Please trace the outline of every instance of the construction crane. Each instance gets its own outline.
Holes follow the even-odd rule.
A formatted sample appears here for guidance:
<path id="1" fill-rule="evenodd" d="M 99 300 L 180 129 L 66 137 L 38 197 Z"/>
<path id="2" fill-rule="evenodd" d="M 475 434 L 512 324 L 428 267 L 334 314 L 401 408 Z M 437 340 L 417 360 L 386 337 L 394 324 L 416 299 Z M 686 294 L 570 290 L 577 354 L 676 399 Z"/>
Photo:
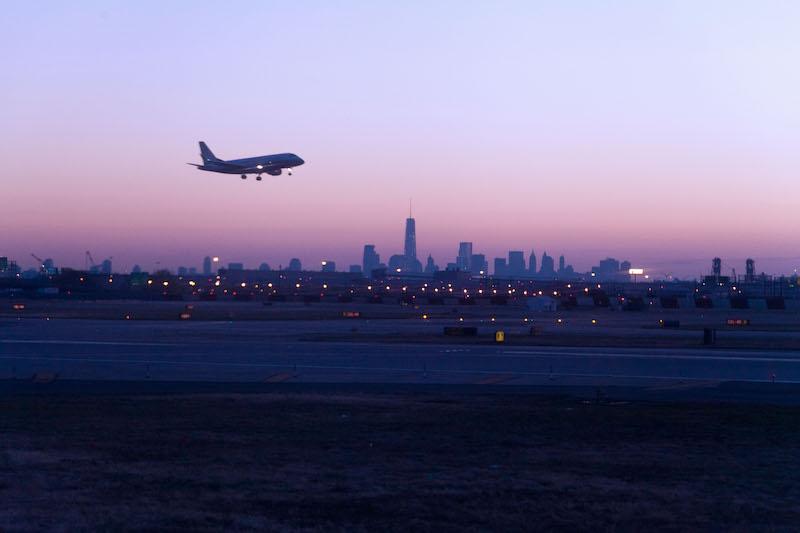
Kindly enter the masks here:
<path id="1" fill-rule="evenodd" d="M 110 262 L 113 261 L 113 256 L 110 256 L 101 262 L 100 264 L 96 263 L 90 251 L 86 250 L 85 255 L 86 271 L 93 272 L 101 272 L 104 265 L 103 265 L 106 261 Z"/>
<path id="2" fill-rule="evenodd" d="M 33 253 L 29 254 L 38 262 L 40 271 L 44 272 L 46 269 L 44 262 L 45 261 Z"/>
<path id="3" fill-rule="evenodd" d="M 90 270 L 90 267 L 96 267 L 96 264 L 92 256 L 90 251 L 87 250 L 85 253 L 85 270 L 88 271 Z"/>

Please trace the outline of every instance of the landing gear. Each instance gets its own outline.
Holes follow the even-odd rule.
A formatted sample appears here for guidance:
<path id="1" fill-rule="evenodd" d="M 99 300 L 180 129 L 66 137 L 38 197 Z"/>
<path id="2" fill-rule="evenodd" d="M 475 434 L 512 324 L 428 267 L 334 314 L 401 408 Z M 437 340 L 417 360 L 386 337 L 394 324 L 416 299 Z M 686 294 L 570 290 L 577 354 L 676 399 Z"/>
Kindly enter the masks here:
<path id="1" fill-rule="evenodd" d="M 261 175 L 257 175 L 256 178 L 257 181 L 261 181 L 262 180 L 262 176 Z"/>
<path id="2" fill-rule="evenodd" d="M 242 174 L 241 177 L 241 179 L 245 180 L 247 178 L 246 174 Z"/>
<path id="3" fill-rule="evenodd" d="M 291 176 L 293 171 L 294 170 L 290 168 L 286 170 L 288 171 L 287 172 L 289 176 Z"/>

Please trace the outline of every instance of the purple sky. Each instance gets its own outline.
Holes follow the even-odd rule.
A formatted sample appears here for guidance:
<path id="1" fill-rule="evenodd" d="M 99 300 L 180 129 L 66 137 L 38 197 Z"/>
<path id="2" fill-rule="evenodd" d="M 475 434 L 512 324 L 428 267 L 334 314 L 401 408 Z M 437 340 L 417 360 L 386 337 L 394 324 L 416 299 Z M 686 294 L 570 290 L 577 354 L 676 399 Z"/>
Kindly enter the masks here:
<path id="1" fill-rule="evenodd" d="M 800 4 L 789 2 L 401 2 L 79 2 L 20 2 L 4 5 L 0 66 L 2 189 L 0 196 L 0 253 L 32 265 L 31 252 L 79 267 L 88 248 L 98 260 L 114 255 L 116 268 L 193 265 L 209 254 L 255 266 L 263 260 L 276 267 L 295 255 L 311 266 L 328 257 L 342 266 L 359 261 L 364 242 L 375 243 L 383 257 L 402 251 L 403 223 L 413 197 L 420 256 L 432 253 L 439 264 L 454 260 L 459 240 L 470 240 L 490 258 L 512 249 L 563 254 L 581 271 L 609 254 L 657 272 L 696 275 L 708 270 L 715 254 L 740 271 L 745 257 L 754 256 L 759 271 L 790 272 L 800 265 L 798 186 L 800 131 Z M 266 177 L 263 182 L 197 171 L 184 163 L 199 161 L 196 141 L 205 140 L 223 159 L 292 150 L 308 162 L 291 177 Z"/>

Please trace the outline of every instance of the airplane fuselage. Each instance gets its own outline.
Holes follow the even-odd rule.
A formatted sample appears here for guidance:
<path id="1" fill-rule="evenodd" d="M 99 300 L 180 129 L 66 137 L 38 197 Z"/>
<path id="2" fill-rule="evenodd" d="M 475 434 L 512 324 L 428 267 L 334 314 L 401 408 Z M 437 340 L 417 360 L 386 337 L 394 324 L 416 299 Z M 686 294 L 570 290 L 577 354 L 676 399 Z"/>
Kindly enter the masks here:
<path id="1" fill-rule="evenodd" d="M 302 165 L 305 162 L 295 154 L 287 153 L 279 154 L 215 162 L 213 161 L 204 162 L 204 165 L 196 167 L 202 170 L 225 173 L 236 174 L 250 174 L 267 173 L 271 170 L 288 169 Z"/>
<path id="2" fill-rule="evenodd" d="M 203 165 L 194 165 L 200 170 L 230 174 L 239 174 L 244 178 L 248 174 L 257 174 L 257 179 L 261 179 L 260 174 L 264 173 L 274 176 L 280 175 L 285 168 L 290 175 L 293 168 L 304 164 L 304 160 L 295 154 L 289 153 L 284 153 L 229 160 L 223 160 L 215 156 L 202 141 L 200 145 Z"/>

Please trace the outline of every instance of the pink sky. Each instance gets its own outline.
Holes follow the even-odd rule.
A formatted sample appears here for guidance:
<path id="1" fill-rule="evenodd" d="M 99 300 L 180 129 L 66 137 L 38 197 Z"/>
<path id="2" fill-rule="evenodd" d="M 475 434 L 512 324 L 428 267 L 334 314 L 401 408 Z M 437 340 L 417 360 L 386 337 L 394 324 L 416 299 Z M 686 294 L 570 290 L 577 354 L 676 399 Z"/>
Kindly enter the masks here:
<path id="1" fill-rule="evenodd" d="M 455 257 L 459 240 L 470 240 L 491 259 L 512 249 L 563 254 L 581 271 L 608 254 L 662 272 L 696 276 L 707 269 L 716 254 L 738 270 L 745 257 L 754 256 L 759 270 L 789 273 L 800 264 L 797 188 L 800 75 L 794 63 L 800 51 L 791 20 L 798 20 L 798 7 L 766 4 L 759 10 L 732 2 L 698 8 L 691 3 L 662 6 L 557 7 L 519 2 L 502 9 L 444 3 L 437 7 L 315 6 L 245 2 L 228 12 L 176 2 L 154 17 L 146 4 L 108 9 L 55 5 L 45 11 L 19 5 L 11 9 L 0 64 L 9 79 L 0 88 L 2 178 L 0 252 L 32 265 L 31 252 L 79 267 L 88 248 L 97 260 L 114 255 L 116 268 L 198 265 L 204 255 L 220 255 L 224 260 L 276 266 L 297 255 L 309 266 L 329 257 L 343 267 L 360 261 L 362 244 L 374 243 L 384 258 L 400 252 L 409 196 L 413 199 L 420 255 L 431 253 L 441 266 Z M 198 161 L 196 141 L 205 140 L 223 159 L 292 150 L 308 162 L 293 175 L 256 181 L 200 172 L 184 163 Z M 289 27 L 263 26 L 275 19 L 303 20 Z M 241 36 L 224 30 L 230 23 L 241 29 Z"/>

